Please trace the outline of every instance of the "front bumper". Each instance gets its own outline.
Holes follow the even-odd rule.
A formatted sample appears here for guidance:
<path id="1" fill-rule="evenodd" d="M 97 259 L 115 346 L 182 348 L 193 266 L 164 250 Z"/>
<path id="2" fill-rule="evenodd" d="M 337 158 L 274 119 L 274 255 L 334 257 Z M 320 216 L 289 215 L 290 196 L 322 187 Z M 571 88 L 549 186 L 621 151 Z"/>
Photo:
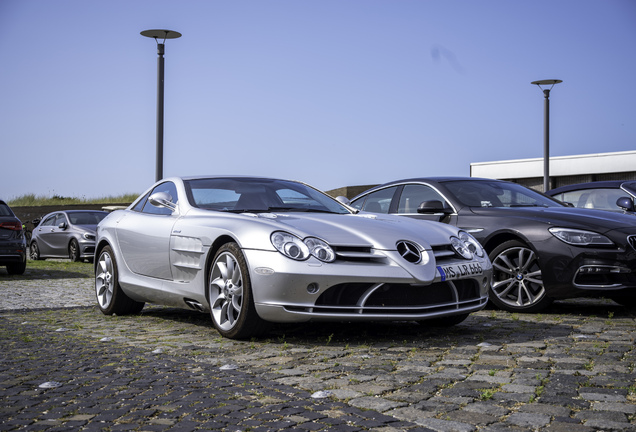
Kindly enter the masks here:
<path id="1" fill-rule="evenodd" d="M 570 246 L 554 238 L 538 252 L 542 260 L 544 270 L 544 283 L 550 297 L 555 298 L 567 298 L 577 296 L 594 296 L 615 291 L 629 289 L 636 289 L 636 250 L 628 244 L 621 244 L 618 237 L 611 239 L 620 246 L 616 248 L 591 248 Z"/>
<path id="2" fill-rule="evenodd" d="M 289 259 L 277 252 L 253 250 L 243 250 L 248 263 L 255 306 L 259 316 L 265 320 L 275 322 L 300 322 L 314 320 L 343 321 L 374 320 L 421 320 L 473 312 L 485 307 L 492 276 L 492 268 L 488 260 L 480 260 L 481 274 L 459 275 L 448 281 L 432 261 L 425 265 L 434 267 L 428 272 L 418 272 L 390 261 L 379 263 L 346 262 L 322 263 L 314 258 L 300 262 Z M 413 274 L 434 274 L 429 280 L 417 279 Z M 456 260 L 455 264 L 467 264 L 467 261 Z"/>

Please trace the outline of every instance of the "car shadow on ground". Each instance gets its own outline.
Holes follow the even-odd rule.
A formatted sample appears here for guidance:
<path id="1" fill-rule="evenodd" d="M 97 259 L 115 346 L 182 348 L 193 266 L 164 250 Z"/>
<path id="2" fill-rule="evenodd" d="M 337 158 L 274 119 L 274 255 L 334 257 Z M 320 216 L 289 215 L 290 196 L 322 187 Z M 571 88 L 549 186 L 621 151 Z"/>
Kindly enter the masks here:
<path id="1" fill-rule="evenodd" d="M 336 346 L 361 345 L 367 344 L 375 346 L 425 346 L 432 343 L 438 346 L 473 346 L 486 341 L 493 344 L 510 343 L 520 343 L 565 336 L 577 333 L 579 327 L 586 322 L 597 321 L 605 322 L 621 318 L 636 319 L 634 311 L 608 300 L 592 300 L 588 301 L 569 301 L 557 302 L 542 314 L 519 314 L 496 310 L 485 310 L 470 316 L 463 322 L 451 327 L 428 327 L 426 321 L 419 323 L 412 321 L 382 322 L 313 322 L 286 324 L 269 324 L 266 333 L 249 341 L 306 345 L 324 344 Z M 174 308 L 151 306 L 144 309 L 141 315 L 163 320 L 191 324 L 200 328 L 210 330 L 210 338 L 220 338 L 220 335 L 214 328 L 209 314 Z"/>
<path id="2" fill-rule="evenodd" d="M 48 269 L 36 268 L 30 267 L 27 263 L 27 267 L 24 274 L 20 275 L 9 275 L 5 267 L 0 267 L 0 283 L 4 280 L 38 280 L 61 279 L 87 278 L 86 270 L 68 269 Z M 84 264 L 86 265 L 92 268 L 92 264 Z"/>

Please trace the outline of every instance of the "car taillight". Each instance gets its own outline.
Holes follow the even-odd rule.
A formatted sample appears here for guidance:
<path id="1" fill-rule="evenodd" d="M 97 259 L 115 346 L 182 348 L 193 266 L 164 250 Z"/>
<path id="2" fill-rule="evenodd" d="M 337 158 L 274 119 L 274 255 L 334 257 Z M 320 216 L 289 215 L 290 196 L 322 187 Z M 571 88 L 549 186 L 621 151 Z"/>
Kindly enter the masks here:
<path id="1" fill-rule="evenodd" d="M 18 231 L 22 231 L 22 226 L 19 222 L 15 222 L 14 221 L 10 222 L 0 222 L 0 228 Z"/>

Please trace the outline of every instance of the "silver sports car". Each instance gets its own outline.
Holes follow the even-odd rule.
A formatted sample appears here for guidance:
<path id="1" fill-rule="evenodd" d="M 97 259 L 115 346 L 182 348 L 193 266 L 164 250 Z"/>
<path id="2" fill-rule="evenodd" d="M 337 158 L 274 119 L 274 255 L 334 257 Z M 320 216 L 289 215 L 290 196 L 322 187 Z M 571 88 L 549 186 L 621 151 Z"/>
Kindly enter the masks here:
<path id="1" fill-rule="evenodd" d="M 262 332 L 267 322 L 390 320 L 426 321 L 429 325 L 452 325 L 463 321 L 469 313 L 485 307 L 492 276 L 492 266 L 482 247 L 471 235 L 452 226 L 435 222 L 422 222 L 394 216 L 358 212 L 304 183 L 276 179 L 241 177 L 207 177 L 203 178 L 170 178 L 158 182 L 126 209 L 110 213 L 98 226 L 95 259 L 95 283 L 98 306 L 104 314 L 139 313 L 146 302 L 209 312 L 218 332 L 228 338 L 249 338 Z"/>

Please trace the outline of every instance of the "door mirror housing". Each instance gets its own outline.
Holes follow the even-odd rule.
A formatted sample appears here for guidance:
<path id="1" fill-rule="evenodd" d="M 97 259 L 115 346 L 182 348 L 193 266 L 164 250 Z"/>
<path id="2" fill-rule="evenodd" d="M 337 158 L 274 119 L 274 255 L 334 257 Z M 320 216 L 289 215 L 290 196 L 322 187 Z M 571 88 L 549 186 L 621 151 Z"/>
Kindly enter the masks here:
<path id="1" fill-rule="evenodd" d="M 628 197 L 622 197 L 617 200 L 616 205 L 622 209 L 629 212 L 634 212 L 634 204 L 632 199 Z"/>
<path id="2" fill-rule="evenodd" d="M 444 205 L 441 201 L 437 200 L 432 200 L 428 201 L 425 201 L 420 204 L 417 210 L 418 213 L 423 214 L 430 214 L 439 213 L 448 214 L 452 214 L 452 210 Z"/>
<path id="3" fill-rule="evenodd" d="M 176 204 L 172 202 L 172 196 L 165 192 L 157 192 L 153 194 L 148 198 L 151 205 L 158 207 L 164 207 L 169 209 L 175 211 L 177 208 Z"/>

